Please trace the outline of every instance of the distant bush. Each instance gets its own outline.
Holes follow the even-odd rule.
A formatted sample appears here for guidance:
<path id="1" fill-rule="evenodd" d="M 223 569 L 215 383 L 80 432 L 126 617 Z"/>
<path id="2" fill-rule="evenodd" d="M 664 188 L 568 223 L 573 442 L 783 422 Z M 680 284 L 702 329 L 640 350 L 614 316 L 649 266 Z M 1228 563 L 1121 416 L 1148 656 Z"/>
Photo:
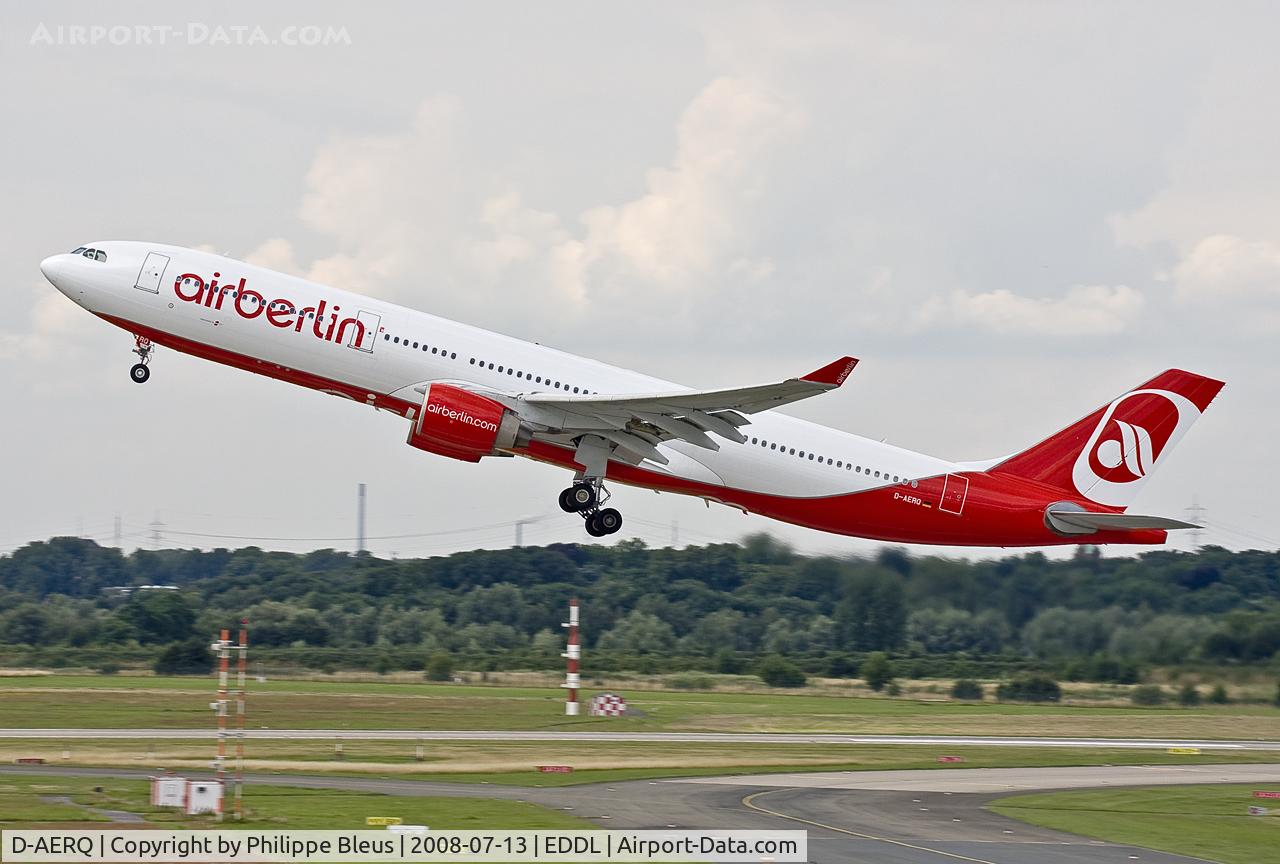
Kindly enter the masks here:
<path id="1" fill-rule="evenodd" d="M 1273 699 L 1273 703 L 1275 706 L 1280 707 L 1280 680 L 1277 683 L 1276 693 Z"/>
<path id="2" fill-rule="evenodd" d="M 1178 703 L 1185 706 L 1192 706 L 1200 704 L 1201 698 L 1198 689 L 1192 683 L 1186 683 L 1180 689 L 1178 695 Z"/>
<path id="3" fill-rule="evenodd" d="M 379 675 L 386 675 L 391 671 L 392 665 L 391 659 L 385 654 L 379 654 L 374 663 L 374 671 Z"/>
<path id="4" fill-rule="evenodd" d="M 826 672 L 828 676 L 835 678 L 857 678 L 859 673 L 859 664 L 855 658 L 847 654 L 834 654 L 828 658 Z"/>
<path id="5" fill-rule="evenodd" d="M 1130 692 L 1130 700 L 1134 705 L 1143 706 L 1153 706 L 1162 704 L 1167 696 L 1159 685 L 1149 684 L 1136 687 Z"/>
<path id="6" fill-rule="evenodd" d="M 195 675 L 208 674 L 213 668 L 213 655 L 206 640 L 193 639 L 188 641 L 172 643 L 162 650 L 153 667 L 157 675 Z"/>
<path id="7" fill-rule="evenodd" d="M 714 671 L 723 674 L 741 674 L 745 669 L 746 663 L 731 648 L 720 648 L 713 657 Z"/>
<path id="8" fill-rule="evenodd" d="M 101 675 L 116 675 L 121 669 L 120 664 L 113 662 L 107 661 L 97 664 L 95 671 Z"/>
<path id="9" fill-rule="evenodd" d="M 426 665 L 425 678 L 431 681 L 451 681 L 453 674 L 452 657 L 446 652 L 441 651 L 433 653 Z"/>
<path id="10" fill-rule="evenodd" d="M 668 678 L 666 683 L 674 689 L 689 690 L 709 690 L 714 689 L 715 683 L 711 676 L 686 673 Z"/>
<path id="11" fill-rule="evenodd" d="M 774 687 L 805 687 L 806 679 L 804 673 L 794 664 L 779 655 L 771 655 L 764 660 L 758 668 L 758 675 L 767 686 Z"/>
<path id="12" fill-rule="evenodd" d="M 876 651 L 869 654 L 861 666 L 861 676 L 872 690 L 878 692 L 893 680 L 893 668 L 885 653 Z"/>
<path id="13" fill-rule="evenodd" d="M 984 699 L 984 692 L 982 687 L 978 682 L 971 679 L 960 679 L 955 681 L 951 689 L 950 694 L 953 699 L 978 701 Z"/>
<path id="14" fill-rule="evenodd" d="M 999 701 L 1058 702 L 1061 698 L 1061 689 L 1057 682 L 1045 675 L 1030 675 L 1014 678 L 999 685 L 996 694 Z"/>
<path id="15" fill-rule="evenodd" d="M 1227 704 L 1230 702 L 1225 686 L 1218 682 L 1213 688 L 1207 700 L 1213 704 Z"/>
<path id="16" fill-rule="evenodd" d="M 896 680 L 890 680 L 885 687 L 884 691 L 888 696 L 895 697 L 900 696 L 902 692 L 901 686 L 899 684 Z"/>
<path id="17" fill-rule="evenodd" d="M 1102 682 L 1128 684 L 1137 683 L 1139 679 L 1139 669 L 1134 662 L 1117 658 L 1104 652 L 1090 656 L 1073 659 L 1062 668 L 1062 677 L 1070 681 Z"/>

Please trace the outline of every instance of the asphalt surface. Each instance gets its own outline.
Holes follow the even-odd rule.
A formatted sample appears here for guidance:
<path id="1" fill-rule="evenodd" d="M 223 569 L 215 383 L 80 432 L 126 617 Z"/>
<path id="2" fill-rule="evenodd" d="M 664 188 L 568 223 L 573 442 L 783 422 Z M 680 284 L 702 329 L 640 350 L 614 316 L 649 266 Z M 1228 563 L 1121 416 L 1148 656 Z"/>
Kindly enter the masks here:
<path id="1" fill-rule="evenodd" d="M 1097 841 L 1030 826 L 987 811 L 983 805 L 1014 790 L 1181 783 L 1280 782 L 1280 764 L 1197 766 L 1193 769 L 1132 766 L 1100 768 L 994 769 L 932 769 L 920 771 L 841 772 L 645 781 L 552 788 L 535 788 L 354 777 L 246 775 L 248 787 L 262 784 L 368 792 L 405 796 L 481 797 L 525 801 L 570 812 L 603 827 L 625 829 L 807 829 L 811 862 L 877 862 L 881 864 L 943 864 L 962 860 L 974 864 L 1105 864 L 1138 861 L 1148 864 L 1187 864 L 1201 860 Z M 147 777 L 147 770 L 0 766 L 0 774 L 43 774 L 51 776 Z"/>
<path id="2" fill-rule="evenodd" d="M 832 744 L 1035 747 L 1164 749 L 1175 747 L 1220 750 L 1243 750 L 1280 751 L 1280 740 L 1229 740 L 1074 738 L 1044 737 L 808 734 L 769 733 L 513 731 L 457 730 L 251 729 L 245 731 L 245 738 L 268 739 L 423 740 L 428 741 L 543 741 L 694 743 Z M 173 729 L 0 728 L 0 738 L 45 739 L 211 739 L 217 736 L 216 729 Z"/>

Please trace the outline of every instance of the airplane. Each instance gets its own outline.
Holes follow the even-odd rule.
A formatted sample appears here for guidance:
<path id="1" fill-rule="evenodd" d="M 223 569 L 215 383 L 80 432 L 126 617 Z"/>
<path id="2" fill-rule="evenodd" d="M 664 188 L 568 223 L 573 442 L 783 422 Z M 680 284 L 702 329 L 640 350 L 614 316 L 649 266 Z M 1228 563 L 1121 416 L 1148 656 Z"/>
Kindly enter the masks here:
<path id="1" fill-rule="evenodd" d="M 859 361 L 847 355 L 802 376 L 756 386 L 699 390 L 204 251 L 148 242 L 104 240 L 44 259 L 39 268 L 53 286 L 84 309 L 134 335 L 132 381 L 146 383 L 159 346 L 341 397 L 406 417 L 409 446 L 467 463 L 490 457 L 524 457 L 573 471 L 574 481 L 559 494 L 560 509 L 582 517 L 587 534 L 598 538 L 621 530 L 622 516 L 609 502 L 606 481 L 690 496 L 824 532 L 902 543 L 1000 547 L 1164 543 L 1169 529 L 1195 528 L 1190 522 L 1125 512 L 1145 482 L 1224 386 L 1221 381 L 1173 368 L 1162 372 L 1028 449 L 1004 458 L 972 462 L 944 460 L 777 413 L 774 409 L 840 388 Z"/>

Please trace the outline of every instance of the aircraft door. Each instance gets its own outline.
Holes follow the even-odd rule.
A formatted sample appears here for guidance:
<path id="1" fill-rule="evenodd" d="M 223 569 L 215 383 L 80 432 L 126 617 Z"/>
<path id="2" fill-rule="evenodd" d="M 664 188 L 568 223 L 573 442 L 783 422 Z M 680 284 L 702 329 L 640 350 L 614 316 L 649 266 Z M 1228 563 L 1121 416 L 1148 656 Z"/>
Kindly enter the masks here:
<path id="1" fill-rule="evenodd" d="M 957 515 L 961 515 L 967 494 L 968 486 L 968 478 L 961 476 L 948 474 L 945 479 L 944 487 L 939 505 L 939 510 Z"/>
<path id="2" fill-rule="evenodd" d="M 169 262 L 169 257 L 155 252 L 148 252 L 135 283 L 135 288 L 158 294 L 160 282 Z"/>
<path id="3" fill-rule="evenodd" d="M 362 326 L 354 328 L 348 344 L 350 348 L 367 352 L 372 352 L 378 335 L 381 315 L 372 312 L 360 311 L 357 315 L 357 321 Z"/>

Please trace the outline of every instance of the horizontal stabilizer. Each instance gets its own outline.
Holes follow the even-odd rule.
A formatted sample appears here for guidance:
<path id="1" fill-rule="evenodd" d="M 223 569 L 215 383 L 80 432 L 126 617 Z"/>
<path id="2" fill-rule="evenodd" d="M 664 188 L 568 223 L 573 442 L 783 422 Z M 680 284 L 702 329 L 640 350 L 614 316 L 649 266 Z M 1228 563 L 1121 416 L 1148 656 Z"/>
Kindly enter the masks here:
<path id="1" fill-rule="evenodd" d="M 1192 529 L 1199 526 L 1184 521 L 1163 517 L 1122 513 L 1099 513 L 1048 509 L 1046 513 L 1046 520 L 1050 528 L 1062 534 L 1076 535 L 1093 533 L 1100 530 L 1116 530 L 1120 531 L 1157 529 L 1161 530 L 1176 529 Z"/>

